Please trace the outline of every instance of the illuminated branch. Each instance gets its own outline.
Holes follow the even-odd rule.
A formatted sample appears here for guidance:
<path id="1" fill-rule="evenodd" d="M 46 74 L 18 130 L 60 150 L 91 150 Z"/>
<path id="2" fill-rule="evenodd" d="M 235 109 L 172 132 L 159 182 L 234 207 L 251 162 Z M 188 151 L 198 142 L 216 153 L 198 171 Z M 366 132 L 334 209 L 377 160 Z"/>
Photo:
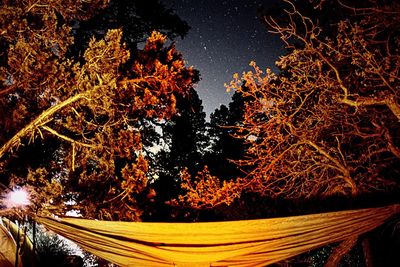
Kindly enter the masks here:
<path id="1" fill-rule="evenodd" d="M 387 142 L 387 146 L 389 151 L 395 156 L 400 159 L 400 149 L 394 145 L 394 143 L 393 139 L 390 134 L 388 130 L 386 130 L 384 135 L 385 139 Z"/>
<path id="2" fill-rule="evenodd" d="M 1 91 L 0 92 L 0 97 L 4 95 L 6 95 L 17 89 L 17 87 L 15 86 L 11 86 Z"/>
<path id="3" fill-rule="evenodd" d="M 347 104 L 354 107 L 358 107 L 380 105 L 384 105 L 388 107 L 400 122 L 400 107 L 396 102 L 396 100 L 394 96 L 389 96 L 379 100 L 379 99 L 374 98 L 359 97 L 355 100 L 350 100 L 346 98 L 340 100 L 341 103 Z"/>
<path id="4" fill-rule="evenodd" d="M 41 114 L 26 126 L 17 133 L 3 145 L 0 149 L 0 159 L 7 153 L 13 151 L 13 149 L 17 149 L 21 143 L 21 139 L 22 139 L 31 134 L 40 126 L 43 127 L 42 123 L 50 118 L 50 117 L 63 108 L 69 105 L 82 99 L 86 96 L 84 93 L 81 93 L 69 98 L 62 102 L 48 109 Z"/>
<path id="5" fill-rule="evenodd" d="M 53 129 L 47 126 L 43 125 L 40 126 L 40 127 L 54 135 L 63 140 L 70 142 L 70 143 L 80 145 L 80 146 L 92 148 L 95 147 L 94 145 L 83 143 L 75 140 L 67 136 L 63 135 L 59 133 Z"/>
<path id="6" fill-rule="evenodd" d="M 350 185 L 352 192 L 352 194 L 356 194 L 357 192 L 357 187 L 350 175 L 350 174 L 349 170 L 338 161 L 329 155 L 329 154 L 314 143 L 310 141 L 304 141 L 318 151 L 319 153 L 323 155 L 335 164 L 336 168 L 341 172 L 343 173 L 343 179 Z"/>

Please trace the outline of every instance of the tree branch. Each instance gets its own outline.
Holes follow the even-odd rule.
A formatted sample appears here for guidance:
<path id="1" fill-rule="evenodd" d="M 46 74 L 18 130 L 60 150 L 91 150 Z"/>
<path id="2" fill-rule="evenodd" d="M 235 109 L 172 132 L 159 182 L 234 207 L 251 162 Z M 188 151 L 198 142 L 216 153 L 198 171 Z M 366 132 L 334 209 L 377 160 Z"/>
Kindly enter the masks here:
<path id="1" fill-rule="evenodd" d="M 351 100 L 346 97 L 340 100 L 341 103 L 347 104 L 354 107 L 366 106 L 379 105 L 386 105 L 396 117 L 400 122 L 400 107 L 396 102 L 395 97 L 392 95 L 382 99 L 369 98 L 365 97 L 361 97 L 355 100 Z"/>
<path id="2" fill-rule="evenodd" d="M 53 129 L 47 126 L 43 125 L 44 126 L 40 126 L 40 127 L 54 135 L 60 138 L 73 144 L 77 144 L 86 147 L 94 147 L 94 145 L 92 145 L 80 142 L 73 139 L 67 136 L 63 135 L 59 133 Z"/>
<path id="3" fill-rule="evenodd" d="M 40 126 L 43 128 L 43 122 L 45 121 L 52 115 L 61 109 L 73 103 L 86 97 L 86 93 L 79 93 L 52 107 L 48 109 L 41 114 L 39 116 L 18 132 L 8 141 L 0 148 L 0 159 L 8 152 L 13 150 L 15 148 L 17 149 L 21 143 L 21 139 L 32 133 L 34 131 Z"/>
<path id="4" fill-rule="evenodd" d="M 326 157 L 328 159 L 335 164 L 337 169 L 342 172 L 344 181 L 350 185 L 352 192 L 352 194 L 356 194 L 357 190 L 357 187 L 353 179 L 351 178 L 349 170 L 342 164 L 337 160 L 331 156 L 325 151 L 320 147 L 313 142 L 308 140 L 306 140 L 305 143 L 310 145 L 322 155 Z"/>

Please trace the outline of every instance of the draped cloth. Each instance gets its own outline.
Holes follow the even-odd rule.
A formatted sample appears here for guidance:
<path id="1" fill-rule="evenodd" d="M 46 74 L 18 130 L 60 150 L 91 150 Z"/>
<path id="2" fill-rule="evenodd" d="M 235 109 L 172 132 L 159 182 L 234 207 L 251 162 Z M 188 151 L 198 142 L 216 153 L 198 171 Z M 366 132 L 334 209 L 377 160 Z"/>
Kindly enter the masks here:
<path id="1" fill-rule="evenodd" d="M 3 267 L 15 267 L 16 256 L 17 250 L 17 245 L 9 230 L 8 230 L 6 226 L 5 226 L 0 223 L 0 266 Z M 19 255 L 18 256 L 18 267 L 22 267 L 21 259 Z"/>
<path id="2" fill-rule="evenodd" d="M 116 264 L 122 266 L 263 266 L 286 259 L 330 243 L 352 239 L 379 226 L 389 219 L 392 215 L 400 211 L 399 204 L 386 207 L 344 211 L 278 218 L 253 220 L 194 223 L 160 223 L 102 221 L 73 218 L 58 218 L 41 217 L 36 220 L 47 228 L 73 241 L 89 252 Z"/>

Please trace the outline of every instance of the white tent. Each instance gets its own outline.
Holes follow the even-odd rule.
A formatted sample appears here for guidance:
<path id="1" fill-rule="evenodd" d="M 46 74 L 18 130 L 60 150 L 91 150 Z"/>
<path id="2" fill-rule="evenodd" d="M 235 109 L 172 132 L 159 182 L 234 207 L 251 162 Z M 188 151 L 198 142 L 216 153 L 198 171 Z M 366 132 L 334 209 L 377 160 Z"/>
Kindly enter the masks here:
<path id="1" fill-rule="evenodd" d="M 15 267 L 16 255 L 17 246 L 15 241 L 11 234 L 5 226 L 1 224 L 1 219 L 0 222 L 0 266 L 3 267 Z M 18 254 L 18 267 L 22 267 L 22 263 L 21 258 Z"/>

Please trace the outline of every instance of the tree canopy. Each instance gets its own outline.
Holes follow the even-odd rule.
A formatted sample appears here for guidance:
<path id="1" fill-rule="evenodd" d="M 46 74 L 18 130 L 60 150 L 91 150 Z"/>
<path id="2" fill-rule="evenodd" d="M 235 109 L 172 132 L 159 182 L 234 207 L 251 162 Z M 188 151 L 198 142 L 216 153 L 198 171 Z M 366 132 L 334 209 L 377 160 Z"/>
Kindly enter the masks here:
<path id="1" fill-rule="evenodd" d="M 281 73 L 264 72 L 252 61 L 253 71 L 237 75 L 227 88 L 236 90 L 234 100 L 229 107 L 222 107 L 213 114 L 207 132 L 201 102 L 192 87 L 199 77 L 194 69 L 186 67 L 182 58 L 173 45 L 165 46 L 166 36 L 159 33 L 152 33 L 143 49 L 128 48 L 122 40 L 134 43 L 144 36 L 145 30 L 131 36 L 118 29 L 99 34 L 110 25 L 126 25 L 119 12 L 124 12 L 118 0 L 106 10 L 114 10 L 97 26 L 89 19 L 105 12 L 108 5 L 103 1 L 81 2 L 72 8 L 73 3 L 48 1 L 40 5 L 19 1 L 2 5 L 1 35 L 0 43 L 4 51 L 0 56 L 0 108 L 2 115 L 0 126 L 4 129 L 0 137 L 1 181 L 9 187 L 26 187 L 31 193 L 35 211 L 63 213 L 69 210 L 78 210 L 86 217 L 95 218 L 137 220 L 141 214 L 140 202 L 154 193 L 148 183 L 149 174 L 160 179 L 152 184 L 161 191 L 167 183 L 173 190 L 157 200 L 164 202 L 170 196 L 176 198 L 168 203 L 199 209 L 232 203 L 248 192 L 274 198 L 298 198 L 325 197 L 334 195 L 357 196 L 370 192 L 398 190 L 399 158 L 399 75 L 398 56 L 399 32 L 397 28 L 399 5 L 390 1 L 361 3 L 354 7 L 328 1 L 317 1 L 314 9 L 299 9 L 289 1 L 277 18 L 265 14 L 263 18 L 268 28 L 281 36 L 288 52 L 276 62 Z M 71 53 L 75 38 L 84 38 L 89 32 L 101 37 L 91 39 L 83 53 Z M 347 16 L 326 16 L 326 5 L 346 11 Z M 161 30 L 164 26 L 179 35 L 184 34 L 184 25 L 177 30 L 171 25 L 156 23 Z M 141 1 L 127 15 L 143 14 Z M 163 9 L 167 17 L 173 13 Z M 207 147 L 207 133 L 211 138 Z"/>
<path id="2" fill-rule="evenodd" d="M 83 21 L 76 18 L 73 22 L 72 27 L 75 40 L 74 44 L 70 50 L 76 50 L 75 53 L 80 51 L 87 46 L 88 41 L 94 36 L 97 38 L 103 38 L 108 29 L 122 29 L 123 33 L 123 42 L 127 44 L 128 48 L 135 49 L 137 44 L 145 41 L 148 36 L 155 30 L 164 34 L 173 39 L 178 36 L 182 38 L 186 35 L 190 28 L 186 22 L 181 19 L 169 9 L 165 8 L 163 4 L 158 0 L 137 0 L 133 1 L 115 0 L 111 0 L 105 8 L 100 10 L 88 19 Z"/>
<path id="3" fill-rule="evenodd" d="M 122 30 L 110 30 L 100 41 L 92 38 L 82 56 L 76 59 L 67 55 L 68 48 L 74 41 L 70 22 L 74 19 L 88 19 L 97 9 L 105 7 L 105 1 L 80 2 L 50 1 L 37 4 L 24 1 L 14 1 L 1 6 L 1 43 L 4 48 L 1 58 L 0 76 L 1 80 L 0 95 L 1 125 L 3 129 L 0 139 L 1 182 L 11 187 L 24 187 L 30 194 L 32 212 L 43 213 L 64 214 L 69 210 L 80 211 L 84 217 L 91 218 L 138 220 L 141 213 L 135 197 L 145 190 L 147 183 L 148 162 L 142 150 L 141 132 L 144 118 L 161 120 L 170 118 L 175 112 L 176 98 L 187 93 L 197 79 L 197 71 L 186 67 L 182 58 L 173 45 L 165 46 L 166 36 L 156 32 L 149 37 L 145 46 L 133 56 L 121 40 Z M 50 151 L 48 161 L 35 161 L 36 153 L 43 150 Z"/>
<path id="4" fill-rule="evenodd" d="M 361 7 L 352 7 L 340 4 L 341 8 L 352 14 L 350 19 L 340 18 L 333 24 L 321 23 L 299 12 L 294 4 L 288 2 L 283 11 L 285 18 L 263 17 L 270 30 L 279 34 L 289 53 L 280 57 L 276 64 L 281 71 L 278 75 L 268 69 L 264 72 L 253 61 L 250 65 L 255 69 L 240 76 L 236 74 L 227 88 L 235 90 L 248 100 L 244 110 L 244 119 L 239 130 L 239 135 L 249 146 L 246 157 L 236 163 L 247 170 L 247 176 L 222 183 L 215 177 L 200 175 L 196 183 L 185 179 L 184 186 L 189 192 L 179 198 L 182 202 L 194 207 L 207 207 L 231 202 L 243 192 L 255 192 L 265 196 L 297 199 L 338 195 L 355 197 L 366 193 L 398 190 L 400 158 L 399 120 L 400 116 L 399 81 L 399 32 L 398 28 L 400 7 L 399 3 L 371 1 Z M 325 12 L 324 1 L 320 1 L 318 6 Z M 318 17 L 319 10 L 315 9 L 313 17 Z"/>

